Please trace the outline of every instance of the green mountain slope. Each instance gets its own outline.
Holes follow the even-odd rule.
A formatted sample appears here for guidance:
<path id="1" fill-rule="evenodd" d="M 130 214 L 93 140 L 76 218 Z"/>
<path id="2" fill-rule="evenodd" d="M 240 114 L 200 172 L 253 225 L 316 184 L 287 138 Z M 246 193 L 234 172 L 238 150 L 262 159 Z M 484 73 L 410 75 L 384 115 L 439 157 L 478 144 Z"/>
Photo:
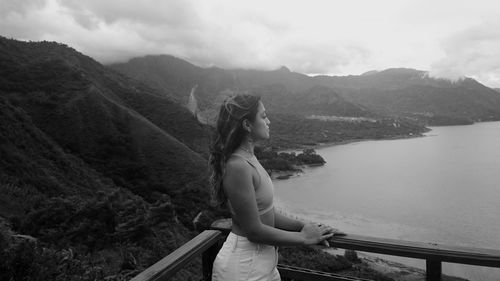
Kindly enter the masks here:
<path id="1" fill-rule="evenodd" d="M 32 118 L 37 127 L 49 135 L 65 149 L 80 157 L 101 173 L 112 178 L 116 183 L 127 187 L 135 192 L 144 196 L 154 190 L 170 193 L 178 193 L 192 182 L 203 180 L 203 175 L 199 172 L 205 170 L 205 159 L 192 149 L 198 148 L 199 152 L 206 150 L 208 139 L 208 130 L 196 121 L 188 110 L 151 89 L 131 81 L 67 47 L 54 43 L 27 43 L 15 41 L 3 40 L 2 49 L 2 76 L 4 80 L 1 86 L 5 97 L 15 105 L 24 109 Z M 33 48 L 33 44 L 38 44 L 37 48 Z M 193 130 L 185 130 L 186 126 Z M 190 146 L 184 145 L 183 140 Z"/>
<path id="2" fill-rule="evenodd" d="M 77 195 L 83 198 L 92 198 L 97 191 L 109 191 L 116 186 L 108 179 L 88 167 L 83 161 L 72 155 L 64 152 L 52 139 L 34 125 L 31 119 L 22 109 L 12 106 L 4 97 L 0 97 L 0 138 L 1 152 L 0 163 L 1 167 L 0 176 L 3 188 L 18 186 L 20 193 L 28 196 L 16 197 L 15 190 L 4 190 L 1 197 L 2 203 L 0 209 L 0 215 L 7 216 L 11 214 L 21 214 L 30 208 L 39 199 L 62 195 L 66 196 Z"/>
<path id="3" fill-rule="evenodd" d="M 206 152 L 210 129 L 199 123 L 187 109 L 167 96 L 146 85 L 125 77 L 64 45 L 51 42 L 22 42 L 0 37 L 0 235 L 7 247 L 0 250 L 0 279 L 23 278 L 39 278 L 45 280 L 67 280 L 84 276 L 93 279 L 121 280 L 128 279 L 175 249 L 195 235 L 192 221 L 197 214 L 208 207 L 208 191 L 206 185 Z M 199 263 L 195 263 L 189 268 L 183 269 L 175 280 L 185 280 L 200 272 Z M 37 242 L 32 242 L 14 234 L 32 235 Z"/>
<path id="4" fill-rule="evenodd" d="M 66 152 L 48 135 L 36 127 L 31 118 L 24 110 L 11 104 L 5 97 L 0 96 L 0 234 L 4 240 L 0 249 L 0 280 L 10 280 L 14 276 L 28 280 L 67 280 L 84 277 L 101 279 L 108 276 L 108 280 L 121 280 L 128 274 L 135 274 L 186 242 L 194 234 L 179 222 L 180 217 L 170 196 L 158 196 L 154 202 L 149 203 L 125 189 L 115 185 L 113 181 L 93 169 L 79 158 Z M 180 280 L 191 275 L 190 271 L 182 270 Z M 114 262 L 104 262 L 100 257 L 106 256 Z M 19 233 L 33 238 L 28 239 L 14 233 Z M 201 270 L 195 267 L 194 272 Z"/>

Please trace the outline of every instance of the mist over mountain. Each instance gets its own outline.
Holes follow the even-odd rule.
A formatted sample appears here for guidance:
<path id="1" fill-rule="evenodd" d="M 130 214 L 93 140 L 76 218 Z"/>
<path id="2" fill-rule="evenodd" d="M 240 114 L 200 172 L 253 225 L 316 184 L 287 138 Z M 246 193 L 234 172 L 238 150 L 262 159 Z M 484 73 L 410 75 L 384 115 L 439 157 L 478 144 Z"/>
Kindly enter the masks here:
<path id="1" fill-rule="evenodd" d="M 126 63 L 114 64 L 111 67 L 127 75 L 163 89 L 165 93 L 169 93 L 171 84 L 183 88 L 183 95 L 177 97 L 182 103 L 187 103 L 188 93 L 196 85 L 195 93 L 200 102 L 201 111 L 213 108 L 215 101 L 220 102 L 222 96 L 240 92 L 250 91 L 261 95 L 271 112 L 286 114 L 297 114 L 305 116 L 315 114 L 334 116 L 367 117 L 382 117 L 401 118 L 425 125 L 441 125 L 468 124 L 479 121 L 500 120 L 500 97 L 497 92 L 469 78 L 456 81 L 432 78 L 424 71 L 402 68 L 397 68 L 380 71 L 369 71 L 361 75 L 339 76 L 317 76 L 313 77 L 293 72 L 285 67 L 272 71 L 264 71 L 239 69 L 201 68 L 180 59 L 170 56 L 148 56 L 133 59 Z"/>
<path id="2" fill-rule="evenodd" d="M 176 97 L 181 102 L 187 104 L 190 90 L 196 86 L 195 95 L 199 102 L 201 111 L 212 110 L 218 105 L 223 97 L 234 93 L 251 92 L 262 96 L 269 111 L 275 113 L 308 115 L 313 114 L 348 116 L 367 116 L 374 115 L 364 108 L 347 101 L 332 89 L 320 86 L 306 75 L 295 73 L 284 67 L 274 71 L 263 71 L 238 69 L 228 70 L 217 68 L 201 68 L 175 57 L 164 55 L 130 59 L 128 63 L 113 64 L 109 66 L 135 79 L 144 81 L 154 87 L 159 87 L 164 93 L 170 93 L 173 85 L 181 90 Z"/>

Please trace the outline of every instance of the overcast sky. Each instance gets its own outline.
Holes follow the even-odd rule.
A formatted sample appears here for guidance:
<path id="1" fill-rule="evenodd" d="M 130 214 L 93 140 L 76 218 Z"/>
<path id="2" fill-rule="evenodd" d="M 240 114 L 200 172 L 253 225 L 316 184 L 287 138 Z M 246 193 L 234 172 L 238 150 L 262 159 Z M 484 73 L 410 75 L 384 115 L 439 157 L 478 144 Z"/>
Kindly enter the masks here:
<path id="1" fill-rule="evenodd" d="M 170 54 L 204 67 L 275 69 L 285 65 L 293 71 L 307 74 L 356 75 L 371 70 L 381 70 L 393 67 L 405 67 L 431 71 L 431 75 L 455 79 L 462 76 L 473 77 L 489 87 L 500 87 L 500 1 L 476 0 L 472 1 L 450 0 L 387 0 L 299 1 L 173 0 L 0 0 L 0 35 L 23 40 L 48 40 L 64 43 L 103 63 L 125 61 L 132 57 L 154 54 Z"/>

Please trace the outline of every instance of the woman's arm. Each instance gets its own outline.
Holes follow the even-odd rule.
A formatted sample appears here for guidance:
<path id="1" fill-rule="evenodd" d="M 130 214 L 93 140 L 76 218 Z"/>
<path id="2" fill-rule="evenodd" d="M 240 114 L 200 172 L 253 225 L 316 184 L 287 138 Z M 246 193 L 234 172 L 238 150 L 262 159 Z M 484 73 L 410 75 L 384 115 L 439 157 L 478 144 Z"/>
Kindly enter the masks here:
<path id="1" fill-rule="evenodd" d="M 275 217 L 275 227 L 281 229 L 285 230 L 298 232 L 301 231 L 305 224 L 305 222 L 289 217 L 288 215 L 279 210 L 278 211 L 275 207 L 274 211 Z"/>
<path id="2" fill-rule="evenodd" d="M 285 230 L 300 232 L 307 223 L 303 221 L 291 218 L 289 215 L 279 210 L 275 210 L 275 227 Z M 328 226 L 323 226 L 327 228 L 327 233 L 331 233 L 333 235 L 345 235 L 344 233 L 335 228 Z M 327 240 L 323 240 L 321 244 L 322 244 L 328 247 L 330 246 Z M 322 224 L 308 222 L 313 224 L 322 226 Z"/>
<path id="3" fill-rule="evenodd" d="M 238 159 L 228 160 L 226 167 L 226 172 L 223 179 L 224 189 L 233 209 L 235 218 L 247 238 L 253 242 L 280 246 L 281 245 L 293 245 L 316 244 L 332 236 L 334 233 L 329 233 L 326 226 L 320 226 L 311 223 L 304 226 L 300 232 L 283 230 L 263 224 L 260 219 L 256 202 L 254 188 L 252 178 L 252 171 L 250 166 L 244 161 Z"/>

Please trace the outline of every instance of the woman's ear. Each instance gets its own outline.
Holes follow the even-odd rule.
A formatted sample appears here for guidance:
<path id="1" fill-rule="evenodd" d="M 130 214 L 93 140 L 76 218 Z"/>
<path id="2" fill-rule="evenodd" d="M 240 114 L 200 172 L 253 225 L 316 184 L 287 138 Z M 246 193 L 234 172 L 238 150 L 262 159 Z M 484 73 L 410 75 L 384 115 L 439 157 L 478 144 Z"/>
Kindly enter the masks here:
<path id="1" fill-rule="evenodd" d="M 248 119 L 244 119 L 242 123 L 243 129 L 248 132 L 251 132 L 251 124 Z"/>

